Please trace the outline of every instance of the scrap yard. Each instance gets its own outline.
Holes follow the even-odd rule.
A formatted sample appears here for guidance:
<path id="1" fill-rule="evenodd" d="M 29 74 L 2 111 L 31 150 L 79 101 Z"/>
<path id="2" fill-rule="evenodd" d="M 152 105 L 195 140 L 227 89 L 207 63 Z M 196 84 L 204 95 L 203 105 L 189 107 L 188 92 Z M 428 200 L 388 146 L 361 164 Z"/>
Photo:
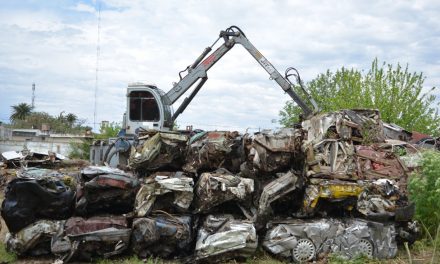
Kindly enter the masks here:
<path id="1" fill-rule="evenodd" d="M 440 236 L 438 211 L 432 222 L 423 223 L 417 207 L 427 203 L 439 209 L 438 199 L 415 199 L 414 189 L 424 193 L 427 183 L 437 188 L 433 195 L 440 192 L 439 178 L 427 180 L 425 154 L 439 155 L 440 146 L 438 109 L 430 108 L 437 97 L 425 93 L 412 105 L 398 106 L 403 103 L 399 89 L 406 96 L 420 97 L 424 76 L 410 73 L 398 64 L 397 71 L 390 64 L 386 74 L 375 60 L 369 73 L 342 70 L 342 74 L 329 81 L 330 71 L 305 85 L 297 69 L 289 66 L 282 74 L 253 44 L 239 27 L 231 26 L 220 32 L 215 40 L 190 64 L 178 74 L 179 78 L 168 91 L 161 90 L 157 85 L 145 82 L 128 83 L 124 98 L 109 88 L 98 93 L 99 35 L 98 40 L 95 84 L 94 119 L 98 98 L 113 110 L 118 108 L 111 97 L 125 102 L 121 122 L 102 121 L 100 133 L 74 114 L 52 116 L 47 113 L 34 111 L 34 93 L 31 106 L 25 103 L 14 105 L 9 124 L 0 123 L 0 176 L 1 208 L 0 263 L 131 263 L 128 258 L 134 258 L 135 263 L 258 263 L 262 255 L 270 263 L 428 263 L 435 263 Z M 200 129 L 193 125 L 178 126 L 177 121 L 208 81 L 208 71 L 236 47 L 240 48 L 277 89 L 274 101 L 289 100 L 278 115 L 290 121 L 270 128 L 246 129 Z M 239 117 L 260 117 L 272 97 L 254 91 L 233 94 L 231 98 L 242 100 L 248 114 Z M 91 104 L 87 94 L 69 90 L 66 85 L 66 96 L 81 98 L 67 102 L 47 97 L 60 107 L 66 104 L 81 108 Z M 425 253 L 428 237 L 431 242 L 428 257 L 416 259 L 410 250 L 419 247 Z M 353 99 L 345 99 L 359 92 L 359 107 L 334 107 Z M 224 112 L 205 111 L 213 115 L 223 115 L 229 107 L 219 100 L 212 103 Z M 247 78 L 250 86 L 257 85 L 252 72 Z M 276 62 L 286 61 L 291 58 L 284 52 Z M 162 56 L 172 49 L 152 49 Z M 259 97 L 258 107 L 250 107 L 250 102 Z M 114 55 L 139 53 L 114 51 Z M 224 91 L 218 88 L 213 94 L 218 97 Z M 378 109 L 372 102 L 380 101 L 382 107 Z M 118 7 L 110 12 L 119 12 L 125 9 Z M 121 72 L 119 79 L 131 76 Z M 149 41 L 142 38 L 141 43 L 152 45 Z M 364 94 L 375 98 L 367 102 Z M 174 112 L 173 105 L 177 102 L 181 103 Z M 350 74 L 356 77 L 355 81 L 347 79 Z M 279 38 L 270 29 L 271 38 Z M 91 84 L 89 80 L 74 84 Z M 411 187 L 412 179 L 420 179 L 416 183 Z M 336 78 L 343 84 L 334 84 Z M 400 118 L 406 122 L 400 127 Z M 276 43 L 283 50 L 287 47 Z M 122 63 L 117 69 L 126 68 Z M 326 90 L 318 85 L 331 87 Z"/>
<path id="2" fill-rule="evenodd" d="M 399 244 L 415 242 L 420 232 L 419 225 L 413 220 L 414 206 L 408 199 L 407 184 L 409 172 L 417 167 L 417 152 L 402 141 L 386 139 L 378 110 L 343 110 L 336 112 L 316 115 L 302 122 L 301 126 L 273 131 L 263 131 L 253 134 L 242 134 L 232 131 L 175 132 L 146 131 L 130 151 L 127 164 L 115 168 L 55 159 L 48 155 L 45 163 L 26 161 L 33 156 L 21 156 L 3 163 L 3 167 L 16 167 L 1 171 L 16 174 L 5 186 L 1 213 L 8 232 L 5 239 L 6 249 L 20 256 L 50 255 L 63 262 L 88 261 L 134 254 L 141 259 L 157 257 L 191 263 L 250 259 L 259 248 L 278 260 L 301 262 L 320 260 L 331 254 L 338 254 L 348 259 L 363 255 L 376 259 L 390 259 L 396 256 Z M 401 148 L 400 155 L 396 154 L 395 147 Z"/>

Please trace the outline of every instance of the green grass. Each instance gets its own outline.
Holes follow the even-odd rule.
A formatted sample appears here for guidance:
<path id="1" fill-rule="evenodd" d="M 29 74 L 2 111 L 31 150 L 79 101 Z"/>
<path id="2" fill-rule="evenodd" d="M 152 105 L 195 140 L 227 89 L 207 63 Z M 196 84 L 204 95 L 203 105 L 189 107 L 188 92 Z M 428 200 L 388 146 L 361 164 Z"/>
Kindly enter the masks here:
<path id="1" fill-rule="evenodd" d="M 155 263 L 151 260 L 151 262 L 149 258 L 147 262 L 145 262 L 137 257 L 138 256 L 132 256 L 130 257 L 123 258 L 109 259 L 102 259 L 97 262 L 97 264 L 112 264 L 116 263 L 127 264 L 141 264 L 146 263 L 151 264 Z"/>
<path id="2" fill-rule="evenodd" d="M 0 243 L 0 263 L 12 263 L 16 261 L 17 260 L 17 256 L 14 254 L 6 251 L 5 245 L 2 243 Z"/>
<path id="3" fill-rule="evenodd" d="M 163 260 L 159 258 L 153 258 L 151 257 L 144 260 L 139 258 L 135 255 L 132 256 L 120 258 L 104 259 L 97 261 L 97 264 L 117 264 L 115 263 L 122 264 L 165 264 L 178 263 L 176 262 L 175 262 Z"/>
<path id="4" fill-rule="evenodd" d="M 349 260 L 341 256 L 334 254 L 333 254 L 329 256 L 328 263 L 331 264 L 369 264 L 382 263 L 379 261 L 377 261 L 369 258 L 365 256 L 359 256 Z"/>

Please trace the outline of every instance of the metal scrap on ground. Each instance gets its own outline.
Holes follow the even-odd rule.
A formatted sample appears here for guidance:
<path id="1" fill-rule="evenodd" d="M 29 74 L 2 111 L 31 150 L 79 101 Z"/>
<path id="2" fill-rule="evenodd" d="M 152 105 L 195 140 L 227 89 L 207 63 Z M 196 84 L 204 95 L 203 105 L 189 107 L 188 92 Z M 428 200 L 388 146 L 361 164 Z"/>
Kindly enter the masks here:
<path id="1" fill-rule="evenodd" d="M 263 248 L 277 257 L 301 262 L 319 259 L 332 252 L 351 258 L 360 254 L 379 259 L 396 257 L 398 241 L 414 242 L 418 233 L 417 225 L 412 221 L 415 206 L 408 201 L 407 190 L 408 172 L 417 166 L 417 154 L 408 143 L 387 143 L 382 122 L 376 110 L 344 110 L 339 112 L 317 115 L 303 122 L 302 127 L 260 132 L 252 135 L 223 131 L 202 132 L 190 137 L 178 134 L 159 132 L 144 139 L 132 150 L 127 171 L 103 166 L 87 166 L 77 175 L 67 175 L 54 171 L 28 168 L 20 170 L 17 178 L 8 183 L 2 207 L 2 215 L 9 229 L 7 249 L 21 255 L 37 255 L 50 253 L 67 262 L 76 259 L 89 260 L 132 252 L 143 258 L 151 256 L 180 259 L 185 262 L 197 261 L 208 262 L 250 257 L 255 253 L 260 241 Z M 410 155 L 411 159 L 406 161 L 401 155 Z M 408 151 L 395 151 L 396 146 Z"/>

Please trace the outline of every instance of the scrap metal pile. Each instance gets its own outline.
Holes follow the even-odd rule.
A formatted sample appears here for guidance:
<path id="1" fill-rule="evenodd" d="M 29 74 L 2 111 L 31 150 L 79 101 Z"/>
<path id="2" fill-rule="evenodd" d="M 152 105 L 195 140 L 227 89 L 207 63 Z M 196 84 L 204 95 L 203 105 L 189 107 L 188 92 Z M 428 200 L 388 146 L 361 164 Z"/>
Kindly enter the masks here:
<path id="1" fill-rule="evenodd" d="M 132 252 L 142 258 L 152 256 L 180 259 L 185 262 L 202 261 L 212 262 L 234 258 L 245 259 L 253 255 L 259 245 L 272 254 L 284 259 L 302 262 L 321 258 L 331 252 L 350 258 L 362 254 L 379 259 L 396 257 L 398 241 L 414 241 L 418 230 L 412 219 L 414 207 L 407 199 L 407 174 L 410 167 L 386 144 L 379 112 L 372 110 L 345 110 L 316 116 L 303 122 L 301 127 L 259 132 L 252 135 L 223 131 L 210 131 L 189 135 L 167 132 L 158 132 L 144 140 L 131 150 L 127 171 L 101 166 L 87 166 L 77 175 L 66 175 L 49 170 L 35 169 L 24 169 L 7 186 L 2 207 L 2 215 L 10 231 L 6 240 L 8 249 L 20 255 L 38 255 L 51 253 L 66 261 L 77 259 L 89 260 Z"/>
<path id="2" fill-rule="evenodd" d="M 0 167 L 4 166 L 12 168 L 13 167 L 18 167 L 37 166 L 42 167 L 53 166 L 60 163 L 63 160 L 67 158 L 62 155 L 54 152 L 48 151 L 40 151 L 29 149 L 25 147 L 22 151 L 7 151 L 0 154 Z"/>

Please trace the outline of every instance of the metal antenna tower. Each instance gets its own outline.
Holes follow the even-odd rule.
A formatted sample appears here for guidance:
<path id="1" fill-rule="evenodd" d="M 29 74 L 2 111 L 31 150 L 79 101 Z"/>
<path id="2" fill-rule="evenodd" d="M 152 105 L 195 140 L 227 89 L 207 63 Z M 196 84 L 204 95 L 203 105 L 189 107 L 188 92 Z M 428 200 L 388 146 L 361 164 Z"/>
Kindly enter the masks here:
<path id="1" fill-rule="evenodd" d="M 31 105 L 33 109 L 35 106 L 35 83 L 33 83 L 32 86 L 32 101 Z"/>
<path id="2" fill-rule="evenodd" d="M 96 130 L 96 125 L 97 119 L 96 121 L 97 115 L 97 101 L 98 81 L 99 66 L 100 46 L 100 33 L 101 13 L 101 6 L 102 5 L 98 4 L 98 31 L 97 42 L 96 59 L 96 63 L 95 82 L 94 101 L 94 118 L 93 125 L 95 132 Z"/>

